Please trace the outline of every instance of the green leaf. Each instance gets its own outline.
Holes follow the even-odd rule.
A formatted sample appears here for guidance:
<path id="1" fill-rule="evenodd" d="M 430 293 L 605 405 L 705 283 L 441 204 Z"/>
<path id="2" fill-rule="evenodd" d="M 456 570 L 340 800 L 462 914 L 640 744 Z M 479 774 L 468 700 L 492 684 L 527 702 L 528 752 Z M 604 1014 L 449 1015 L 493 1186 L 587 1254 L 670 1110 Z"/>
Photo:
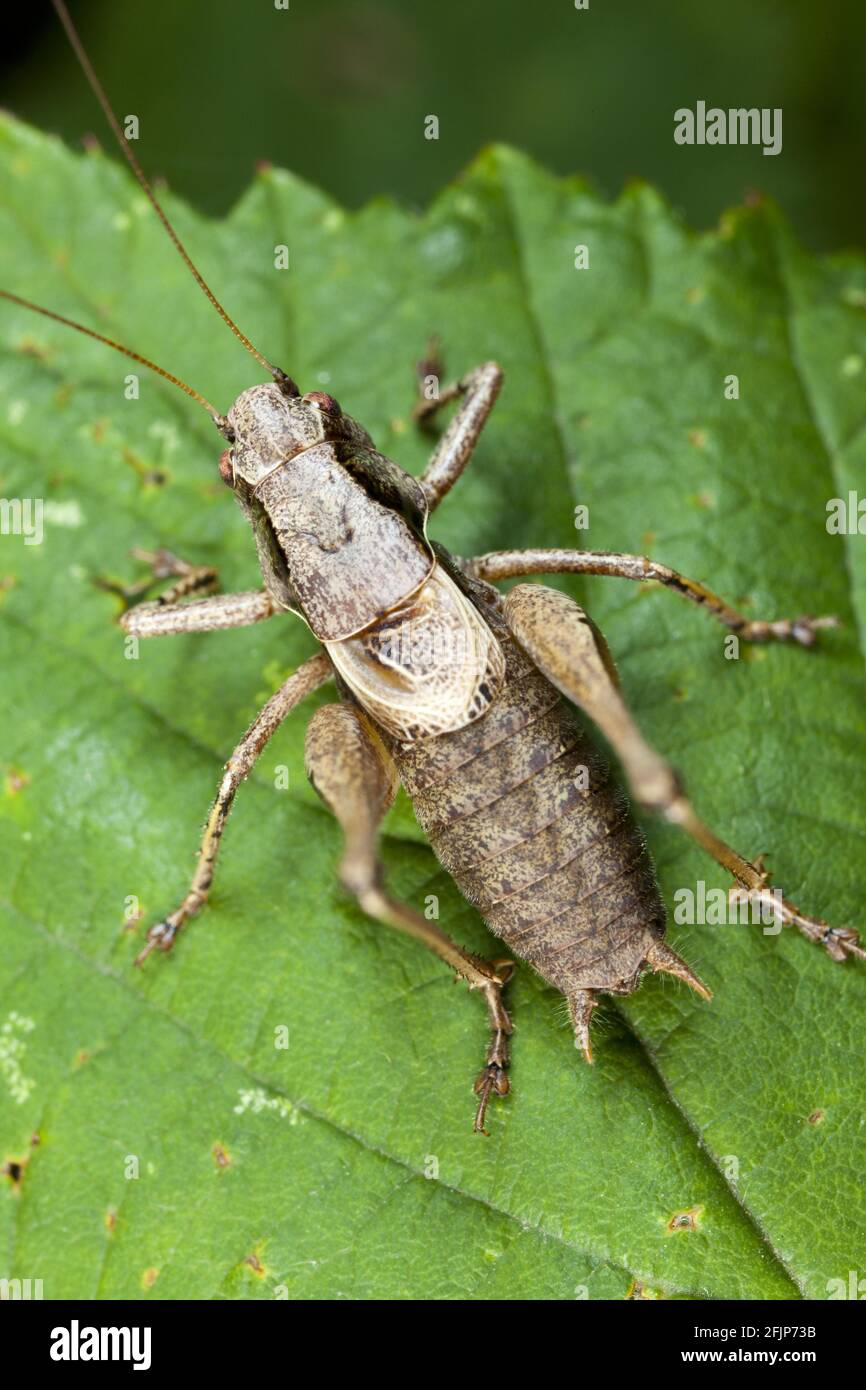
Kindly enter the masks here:
<path id="1" fill-rule="evenodd" d="M 128 364 L 104 348 L 5 303 L 0 306 L 0 493 L 45 499 L 45 543 L 0 536 L 0 645 L 3 685 L 0 1007 L 0 1275 L 43 1279 L 45 1296 L 375 1298 L 620 1298 L 635 1290 L 683 1297 L 823 1297 L 862 1260 L 864 1234 L 863 967 L 837 965 L 794 933 L 701 926 L 674 928 L 673 941 L 716 992 L 711 1005 L 658 978 L 600 1017 L 594 1069 L 575 1053 L 561 998 L 522 968 L 509 992 L 516 1023 L 512 1096 L 493 1110 L 489 1141 L 471 1135 L 472 1085 L 486 1041 L 482 1006 L 416 945 L 365 919 L 334 885 L 338 833 L 302 777 L 302 734 L 315 700 L 289 718 L 242 791 L 227 834 L 213 901 L 169 956 L 132 970 L 142 931 L 182 893 L 220 768 L 263 697 L 314 648 L 302 624 L 282 619 L 245 631 L 142 643 L 139 660 L 126 660 L 113 599 L 90 582 L 97 573 L 133 577 L 129 548 L 167 545 L 191 561 L 218 564 L 226 590 L 256 585 L 253 543 L 215 471 L 220 445 L 204 412 L 144 372 L 139 401 L 123 397 Z M 691 235 L 651 189 L 634 185 L 611 207 L 579 181 L 556 181 L 514 151 L 492 148 L 420 218 L 383 201 L 349 215 L 283 172 L 263 173 L 228 220 L 211 224 L 167 196 L 181 236 L 243 330 L 305 386 L 332 390 L 395 459 L 420 473 L 427 447 L 410 426 L 414 364 L 436 331 L 452 374 L 497 357 L 507 385 L 466 476 L 438 513 L 433 533 L 459 555 L 505 546 L 578 544 L 651 553 L 765 616 L 835 611 L 844 622 L 813 651 L 758 647 L 726 661 L 723 630 L 671 595 L 608 579 L 568 585 L 604 627 L 644 730 L 681 768 L 701 813 L 748 856 L 765 850 L 790 897 L 835 922 L 863 923 L 865 562 L 862 538 L 827 534 L 825 504 L 860 485 L 866 460 L 866 264 L 854 256 L 819 263 L 801 253 L 772 206 L 736 209 L 713 235 Z M 97 153 L 80 157 L 8 118 L 1 124 L 3 285 L 113 334 L 186 378 L 223 408 L 260 374 L 196 290 L 128 176 Z M 383 845 L 391 887 L 416 905 L 436 892 L 444 928 L 477 951 L 493 949 L 482 923 L 440 871 L 404 802 L 391 815 Z M 724 876 L 668 827 L 647 826 L 665 894 Z M 573 529 L 575 504 L 589 505 L 590 531 Z M 146 920 L 133 932 L 123 918 L 131 898 Z M 677 1214 L 698 1209 L 693 1229 L 669 1229 Z M 291 270 L 274 270 L 274 247 L 289 246 Z M 724 397 L 727 375 L 739 376 L 739 400 Z M 589 246 L 589 270 L 573 265 L 578 244 Z M 274 786 L 279 765 L 290 768 L 289 790 Z"/>

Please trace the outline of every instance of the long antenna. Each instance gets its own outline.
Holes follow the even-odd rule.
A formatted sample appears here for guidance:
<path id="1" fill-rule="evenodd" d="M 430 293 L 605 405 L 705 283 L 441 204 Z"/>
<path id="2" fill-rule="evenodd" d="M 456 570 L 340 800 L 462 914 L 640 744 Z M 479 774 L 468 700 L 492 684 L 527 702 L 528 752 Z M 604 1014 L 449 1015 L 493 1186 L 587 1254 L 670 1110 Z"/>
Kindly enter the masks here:
<path id="1" fill-rule="evenodd" d="M 71 328 L 104 344 L 151 370 L 178 387 L 208 411 L 218 428 L 225 434 L 229 429 L 227 421 L 205 397 L 182 380 L 139 353 L 96 331 L 80 324 L 58 313 L 38 305 L 24 298 L 6 290 L 0 289 L 0 297 Z"/>
<path id="2" fill-rule="evenodd" d="M 52 4 L 64 28 L 89 84 L 101 106 L 111 129 L 140 186 L 146 195 L 169 237 L 202 291 L 236 337 L 265 370 L 290 394 L 294 384 L 280 369 L 273 366 L 254 346 L 234 322 L 212 291 L 197 268 L 159 202 L 124 134 L 81 41 L 63 0 L 52 0 Z"/>

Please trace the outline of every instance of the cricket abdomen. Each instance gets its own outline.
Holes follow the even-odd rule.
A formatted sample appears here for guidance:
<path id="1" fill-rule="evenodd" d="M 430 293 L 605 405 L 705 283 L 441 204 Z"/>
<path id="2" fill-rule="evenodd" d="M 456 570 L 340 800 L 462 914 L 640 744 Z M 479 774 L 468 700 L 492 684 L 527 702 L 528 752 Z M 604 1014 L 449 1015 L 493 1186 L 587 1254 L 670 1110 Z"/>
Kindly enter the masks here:
<path id="1" fill-rule="evenodd" d="M 644 840 L 632 818 L 626 798 L 612 780 L 607 765 L 587 735 L 579 717 L 513 641 L 500 636 L 507 663 L 502 691 L 482 719 L 457 731 L 409 745 L 391 746 L 400 774 L 436 855 L 494 932 L 545 979 L 568 996 L 583 988 L 624 994 L 635 988 L 649 947 L 664 934 L 665 914 Z"/>

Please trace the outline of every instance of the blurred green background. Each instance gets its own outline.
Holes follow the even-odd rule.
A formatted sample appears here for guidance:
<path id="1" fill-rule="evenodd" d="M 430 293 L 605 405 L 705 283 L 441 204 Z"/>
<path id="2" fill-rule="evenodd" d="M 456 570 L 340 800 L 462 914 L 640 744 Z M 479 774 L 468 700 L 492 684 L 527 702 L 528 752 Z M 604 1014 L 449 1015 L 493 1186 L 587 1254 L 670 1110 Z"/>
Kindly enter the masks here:
<path id="1" fill-rule="evenodd" d="M 70 7 L 118 111 L 141 117 L 139 152 L 146 167 L 206 211 L 221 213 L 239 196 L 259 159 L 290 167 L 353 207 L 382 192 L 421 206 L 489 140 L 508 140 L 560 172 L 587 172 L 610 195 L 635 174 L 655 183 L 696 227 L 712 225 L 724 207 L 760 190 L 778 198 L 806 243 L 820 250 L 863 244 L 866 209 L 866 5 L 863 0 L 592 0 L 587 11 L 576 11 L 571 0 L 290 0 L 286 11 L 266 0 L 70 0 Z M 4 16 L 2 103 L 13 112 L 76 143 L 89 131 L 108 144 L 103 122 L 46 0 Z M 702 99 L 710 105 L 784 108 L 783 152 L 773 159 L 750 147 L 678 147 L 673 140 L 673 111 Z M 441 122 L 438 142 L 423 139 L 424 117 L 434 112 Z"/>

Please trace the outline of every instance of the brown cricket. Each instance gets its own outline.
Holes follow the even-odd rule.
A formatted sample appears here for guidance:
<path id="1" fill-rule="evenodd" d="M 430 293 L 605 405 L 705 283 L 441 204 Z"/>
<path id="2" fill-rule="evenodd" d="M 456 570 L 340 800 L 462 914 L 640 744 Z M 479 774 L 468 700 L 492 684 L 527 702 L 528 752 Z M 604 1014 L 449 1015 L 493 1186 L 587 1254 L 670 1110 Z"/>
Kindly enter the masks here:
<path id="1" fill-rule="evenodd" d="M 591 1062 L 590 1020 L 600 995 L 633 993 L 646 970 L 669 972 L 709 999 L 706 986 L 665 942 L 665 912 L 644 840 L 584 721 L 597 726 L 617 755 L 634 801 L 682 828 L 733 875 L 740 892 L 822 945 L 834 961 L 866 955 L 853 928 L 827 926 L 770 889 L 761 861 L 743 858 L 700 821 L 672 768 L 643 738 L 623 700 L 610 650 L 589 616 L 565 594 L 536 584 L 518 585 L 503 596 L 493 585 L 512 577 L 556 573 L 606 575 L 659 583 L 700 606 L 745 641 L 792 640 L 808 647 L 835 618 L 751 621 L 700 584 L 640 555 L 570 550 L 503 551 L 461 560 L 427 537 L 428 518 L 465 469 L 501 386 L 502 371 L 491 361 L 415 407 L 420 425 L 449 402 L 462 402 L 418 480 L 380 453 L 365 430 L 325 392 L 303 393 L 253 347 L 212 294 L 177 237 L 128 145 L 61 1 L 53 2 L 127 160 L 195 279 L 239 339 L 274 378 L 241 393 L 225 417 L 189 386 L 143 357 L 79 325 L 72 324 L 170 379 L 208 409 L 227 444 L 218 469 L 253 529 L 263 583 L 257 591 L 218 595 L 215 570 L 187 565 L 167 550 L 144 556 L 155 578 L 177 581 L 154 602 L 139 603 L 121 615 L 123 630 L 139 638 L 244 626 L 288 612 L 302 618 L 322 646 L 266 703 L 226 763 L 189 889 L 177 907 L 149 930 L 138 964 L 155 948 L 170 950 L 183 926 L 207 901 L 223 830 L 238 788 L 278 726 L 306 695 L 333 679 L 339 699 L 317 710 L 307 729 L 305 763 L 310 782 L 340 823 L 346 844 L 338 875 L 367 914 L 419 940 L 485 997 L 492 1037 L 475 1088 L 475 1130 L 483 1132 L 489 1098 L 508 1093 L 510 1019 L 501 998 L 514 962 L 471 955 L 410 905 L 393 899 L 384 886 L 377 831 L 402 782 L 438 859 L 499 939 L 567 998 L 577 1045 Z M 63 317 L 2 290 L 2 296 L 67 324 Z"/>

